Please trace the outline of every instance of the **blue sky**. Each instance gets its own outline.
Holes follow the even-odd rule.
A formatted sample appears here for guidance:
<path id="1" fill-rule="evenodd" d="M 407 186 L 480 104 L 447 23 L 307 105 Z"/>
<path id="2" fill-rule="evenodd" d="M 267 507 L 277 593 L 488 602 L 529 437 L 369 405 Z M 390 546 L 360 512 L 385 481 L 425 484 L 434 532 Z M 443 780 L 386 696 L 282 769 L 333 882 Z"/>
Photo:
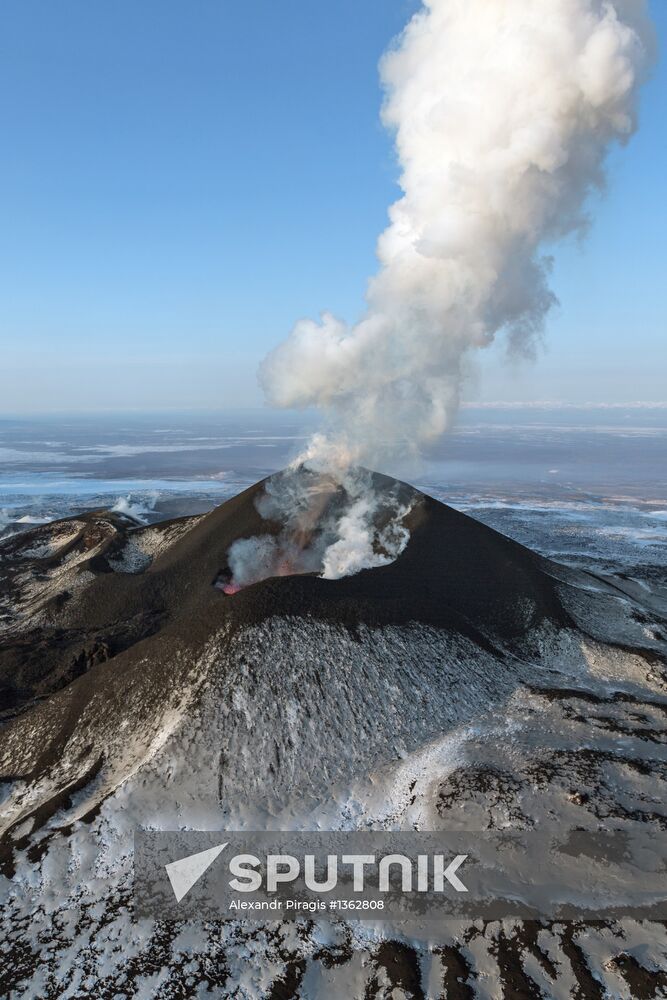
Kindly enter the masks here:
<path id="1" fill-rule="evenodd" d="M 378 57 L 417 5 L 409 0 L 338 0 L 334 5 L 291 0 L 239 4 L 223 0 L 117 0 L 113 2 L 5 0 L 0 9 L 0 204 L 0 411 L 257 405 L 262 399 L 255 378 L 257 364 L 302 315 L 316 316 L 324 307 L 352 321 L 362 312 L 365 283 L 375 269 L 374 244 L 397 192 L 393 148 L 379 121 Z M 583 248 L 573 243 L 558 250 L 552 284 L 562 304 L 548 321 L 545 350 L 535 364 L 509 368 L 499 348 L 488 351 L 467 391 L 470 400 L 542 400 L 617 402 L 667 399 L 666 275 L 667 70 L 661 61 L 643 94 L 640 129 L 628 148 L 612 152 L 607 195 L 594 206 L 595 225 Z M 667 39 L 667 3 L 654 0 L 651 5 L 662 47 Z"/>

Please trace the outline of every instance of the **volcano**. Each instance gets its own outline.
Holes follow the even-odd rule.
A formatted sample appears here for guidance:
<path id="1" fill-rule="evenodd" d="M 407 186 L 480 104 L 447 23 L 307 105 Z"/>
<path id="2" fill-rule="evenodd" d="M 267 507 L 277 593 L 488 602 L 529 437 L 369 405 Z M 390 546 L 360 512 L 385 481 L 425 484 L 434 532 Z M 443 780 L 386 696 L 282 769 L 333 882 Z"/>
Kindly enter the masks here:
<path id="1" fill-rule="evenodd" d="M 667 796 L 664 745 L 667 700 L 664 599 L 629 579 L 596 577 L 549 561 L 499 533 L 400 482 L 373 474 L 374 490 L 404 501 L 409 542 L 395 561 L 335 580 L 309 572 L 266 578 L 228 595 L 217 584 L 228 572 L 228 551 L 236 541 L 283 530 L 262 517 L 256 505 L 268 488 L 266 480 L 207 514 L 143 526 L 110 511 L 88 512 L 9 537 L 0 548 L 0 742 L 4 947 L 0 994 L 32 997 L 205 995 L 249 997 L 473 996 L 480 985 L 492 996 L 563 996 L 641 995 L 667 987 L 665 927 L 628 920 L 593 924 L 516 923 L 452 925 L 422 935 L 379 924 L 365 936 L 344 920 L 324 935 L 317 923 L 253 925 L 230 921 L 195 938 L 177 925 L 132 925 L 132 834 L 138 828 L 176 830 L 513 829 L 555 820 L 563 832 L 607 826 L 664 828 Z"/>

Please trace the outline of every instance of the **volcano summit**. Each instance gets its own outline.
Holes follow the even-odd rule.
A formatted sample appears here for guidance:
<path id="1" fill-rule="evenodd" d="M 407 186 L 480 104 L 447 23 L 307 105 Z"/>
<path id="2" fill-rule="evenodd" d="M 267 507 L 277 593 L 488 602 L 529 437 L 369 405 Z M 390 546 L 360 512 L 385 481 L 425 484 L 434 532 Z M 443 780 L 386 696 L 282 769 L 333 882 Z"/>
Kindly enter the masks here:
<path id="1" fill-rule="evenodd" d="M 398 481 L 372 475 L 381 509 L 401 512 L 397 558 L 353 574 L 330 580 L 309 563 L 226 594 L 232 549 L 242 540 L 284 536 L 286 524 L 261 515 L 282 477 L 266 480 L 207 514 L 141 527 L 118 513 L 94 512 L 40 526 L 2 542 L 0 679 L 4 704 L 0 744 L 5 961 L 0 972 L 0 994 L 48 998 L 69 995 L 170 997 L 178 994 L 253 997 L 408 996 L 569 996 L 638 995 L 639 988 L 664 989 L 667 942 L 663 925 L 627 919 L 590 923 L 500 921 L 409 927 L 378 923 L 364 929 L 352 921 L 205 925 L 196 933 L 183 925 L 131 920 L 134 830 L 524 830 L 556 825 L 564 844 L 573 830 L 665 830 L 665 602 L 629 579 L 597 577 L 548 561 L 510 539 Z M 313 552 L 329 515 L 340 516 L 335 490 L 318 513 L 302 543 Z M 378 513 L 377 532 L 389 523 Z"/>

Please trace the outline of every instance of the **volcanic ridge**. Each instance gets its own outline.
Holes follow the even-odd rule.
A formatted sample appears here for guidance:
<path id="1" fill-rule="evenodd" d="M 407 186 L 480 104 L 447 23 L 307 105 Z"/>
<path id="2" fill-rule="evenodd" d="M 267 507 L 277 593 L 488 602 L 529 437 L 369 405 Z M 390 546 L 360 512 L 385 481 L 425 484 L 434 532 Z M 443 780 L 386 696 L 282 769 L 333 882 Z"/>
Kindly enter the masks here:
<path id="1" fill-rule="evenodd" d="M 220 997 L 331 996 L 342 981 L 349 997 L 393 995 L 423 997 L 437 980 L 444 996 L 471 997 L 483 981 L 500 996 L 596 996 L 667 987 L 665 926 L 628 920 L 591 924 L 497 922 L 450 926 L 437 932 L 386 926 L 368 931 L 340 920 L 324 940 L 316 922 L 247 926 L 231 920 L 193 943 L 179 926 L 132 926 L 132 836 L 135 829 L 514 830 L 555 822 L 560 829 L 665 829 L 665 717 L 667 710 L 665 600 L 630 580 L 594 576 L 547 560 L 499 533 L 402 483 L 373 473 L 372 488 L 400 507 L 409 540 L 395 561 L 334 580 L 311 571 L 262 579 L 228 595 L 218 585 L 229 578 L 229 552 L 235 542 L 285 531 L 258 511 L 271 480 L 262 482 L 207 514 L 143 526 L 108 510 L 82 514 L 14 535 L 0 544 L 1 852 L 6 959 L 0 972 L 0 993 L 30 996 L 139 994 L 148 982 L 154 996 L 172 996 L 180 988 L 211 990 Z"/>

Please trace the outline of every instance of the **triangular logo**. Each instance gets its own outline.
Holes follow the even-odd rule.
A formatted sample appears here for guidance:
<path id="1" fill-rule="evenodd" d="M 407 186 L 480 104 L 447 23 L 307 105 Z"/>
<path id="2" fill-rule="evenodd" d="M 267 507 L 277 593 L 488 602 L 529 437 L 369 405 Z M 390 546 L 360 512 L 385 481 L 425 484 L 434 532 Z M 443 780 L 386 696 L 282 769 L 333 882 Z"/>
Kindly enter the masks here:
<path id="1" fill-rule="evenodd" d="M 202 876 L 226 846 L 228 842 L 210 849 L 188 856 L 165 866 L 177 902 L 181 901 L 187 893 Z"/>

